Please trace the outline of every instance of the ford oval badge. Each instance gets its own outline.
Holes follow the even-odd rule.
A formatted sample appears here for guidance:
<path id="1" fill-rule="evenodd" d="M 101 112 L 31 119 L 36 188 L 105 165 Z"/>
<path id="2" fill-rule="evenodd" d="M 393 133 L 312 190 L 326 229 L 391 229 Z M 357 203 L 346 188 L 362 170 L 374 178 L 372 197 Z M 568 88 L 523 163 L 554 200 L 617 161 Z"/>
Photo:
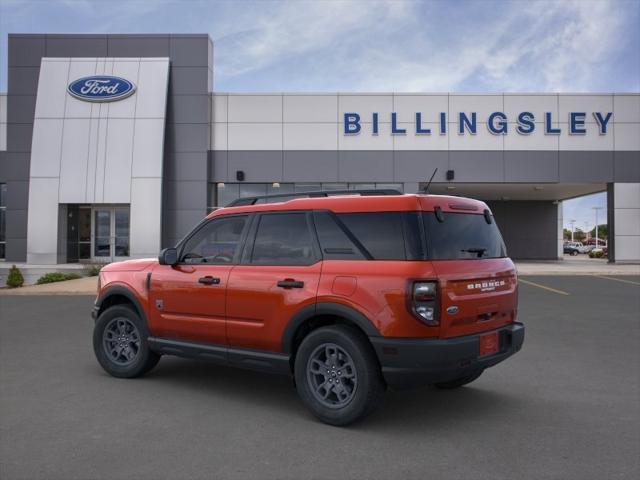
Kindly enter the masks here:
<path id="1" fill-rule="evenodd" d="M 95 102 L 109 102 L 123 99 L 133 94 L 136 88 L 132 82 L 120 77 L 105 75 L 97 75 L 95 76 L 84 77 L 74 81 L 69 84 L 67 90 L 74 97 L 84 101 Z"/>
<path id="2" fill-rule="evenodd" d="M 459 307 L 455 306 L 451 306 L 447 308 L 447 313 L 453 315 L 459 312 Z"/>

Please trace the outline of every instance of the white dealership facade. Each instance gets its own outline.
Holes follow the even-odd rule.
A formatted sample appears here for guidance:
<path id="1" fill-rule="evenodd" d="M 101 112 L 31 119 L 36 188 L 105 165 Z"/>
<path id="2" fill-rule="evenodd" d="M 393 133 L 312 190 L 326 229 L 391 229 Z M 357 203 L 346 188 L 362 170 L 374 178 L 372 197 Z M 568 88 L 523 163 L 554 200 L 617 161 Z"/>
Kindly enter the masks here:
<path id="1" fill-rule="evenodd" d="M 599 213 L 610 225 L 610 260 L 618 262 L 640 262 L 640 94 L 597 94 L 311 93 L 232 94 L 213 91 L 213 44 L 207 35 L 9 35 L 8 94 L 0 94 L 0 186 L 2 190 L 0 252 L 6 261 L 53 265 L 156 255 L 161 247 L 173 245 L 212 208 L 222 206 L 240 196 L 325 189 L 390 188 L 418 193 L 436 170 L 430 192 L 470 196 L 487 201 L 496 215 L 512 257 L 526 259 L 562 258 L 562 200 L 607 190 L 608 209 Z M 128 82 L 132 89 L 118 91 Z"/>

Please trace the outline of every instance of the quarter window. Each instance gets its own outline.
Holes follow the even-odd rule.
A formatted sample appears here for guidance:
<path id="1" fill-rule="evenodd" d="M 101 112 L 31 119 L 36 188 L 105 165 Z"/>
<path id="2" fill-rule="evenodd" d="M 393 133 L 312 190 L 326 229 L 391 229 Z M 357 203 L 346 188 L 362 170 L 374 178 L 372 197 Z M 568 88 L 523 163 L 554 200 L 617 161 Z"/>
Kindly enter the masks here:
<path id="1" fill-rule="evenodd" d="M 323 258 L 329 260 L 359 260 L 365 258 L 361 251 L 339 224 L 335 221 L 333 216 L 327 212 L 315 212 L 314 217 L 314 222 L 322 252 Z"/>
<path id="2" fill-rule="evenodd" d="M 290 214 L 267 214 L 261 215 L 257 229 L 251 259 L 251 264 L 274 265 L 311 265 L 314 261 L 313 241 L 305 213 L 292 213 Z"/>
<path id="3" fill-rule="evenodd" d="M 195 264 L 229 264 L 233 262 L 240 246 L 241 237 L 247 221 L 247 215 L 213 219 L 187 240 L 182 251 L 181 261 L 184 263 Z"/>
<path id="4" fill-rule="evenodd" d="M 402 215 L 400 212 L 377 212 L 375 213 L 356 213 L 338 214 L 338 218 L 342 221 L 375 260 L 405 260 L 407 256 L 405 249 Z"/>

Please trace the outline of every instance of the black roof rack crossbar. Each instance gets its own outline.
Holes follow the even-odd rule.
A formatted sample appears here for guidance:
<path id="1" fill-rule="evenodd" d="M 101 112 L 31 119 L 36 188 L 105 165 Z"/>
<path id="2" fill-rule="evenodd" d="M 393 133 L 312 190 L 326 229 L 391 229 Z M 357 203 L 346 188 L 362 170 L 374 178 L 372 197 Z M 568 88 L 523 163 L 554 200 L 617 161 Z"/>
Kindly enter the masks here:
<path id="1" fill-rule="evenodd" d="M 402 195 L 402 192 L 394 189 L 363 189 L 361 190 L 329 190 L 274 194 L 261 196 L 245 197 L 237 199 L 225 206 L 228 207 L 254 205 L 260 200 L 265 200 L 265 203 L 273 203 L 279 201 L 283 201 L 298 198 L 303 198 L 326 197 L 338 195 L 357 195 L 364 196 L 387 195 Z"/>

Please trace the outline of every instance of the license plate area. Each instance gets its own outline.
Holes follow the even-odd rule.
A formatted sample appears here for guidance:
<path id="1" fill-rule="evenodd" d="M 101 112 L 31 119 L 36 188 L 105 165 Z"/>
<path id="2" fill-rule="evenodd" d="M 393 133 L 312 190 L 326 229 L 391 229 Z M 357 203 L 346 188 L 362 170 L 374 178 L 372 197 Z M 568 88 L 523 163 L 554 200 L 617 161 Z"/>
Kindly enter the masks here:
<path id="1" fill-rule="evenodd" d="M 479 340 L 479 356 L 483 357 L 495 354 L 499 352 L 500 344 L 499 337 L 499 333 L 496 331 L 487 333 L 480 335 Z"/>

